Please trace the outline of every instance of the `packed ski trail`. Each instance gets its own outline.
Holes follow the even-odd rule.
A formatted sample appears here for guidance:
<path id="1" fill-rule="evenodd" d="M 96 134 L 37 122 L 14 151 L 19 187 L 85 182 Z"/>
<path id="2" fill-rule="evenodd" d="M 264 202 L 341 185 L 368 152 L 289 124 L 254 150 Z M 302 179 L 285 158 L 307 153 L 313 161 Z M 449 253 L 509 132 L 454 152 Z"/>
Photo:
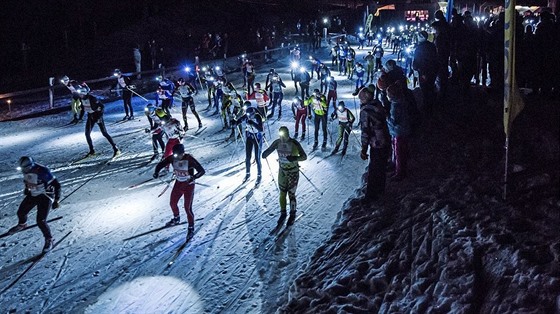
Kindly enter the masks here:
<path id="1" fill-rule="evenodd" d="M 107 103 L 105 115 L 108 130 L 123 153 L 111 160 L 112 150 L 95 126 L 92 135 L 97 156 L 76 162 L 87 150 L 82 124 L 60 128 L 70 116 L 66 113 L 3 123 L 0 134 L 5 140 L 0 145 L 0 153 L 5 161 L 0 167 L 1 232 L 17 223 L 16 211 L 21 198 L 21 174 L 14 170 L 20 155 L 29 155 L 50 168 L 61 182 L 63 194 L 60 208 L 51 212 L 49 217 L 64 216 L 61 220 L 50 224 L 55 240 L 72 230 L 70 236 L 0 297 L 1 311 L 116 313 L 121 312 L 262 313 L 273 312 L 286 301 L 288 289 L 315 250 L 329 235 L 342 205 L 355 191 L 366 163 L 361 160 L 352 137 L 343 165 L 338 158 L 329 158 L 318 164 L 319 155 L 310 162 L 301 162 L 301 169 L 312 182 L 301 176 L 297 194 L 299 217 L 295 224 L 277 239 L 268 237 L 279 217 L 278 191 L 275 185 L 278 167 L 275 152 L 268 159 L 270 170 L 264 159 L 262 182 L 255 187 L 256 165 L 252 165 L 252 176 L 246 184 L 239 186 L 245 175 L 245 150 L 242 141 L 224 142 L 230 130 L 219 131 L 223 124 L 206 109 L 206 93 L 203 89 L 194 99 L 206 130 L 189 129 L 184 140 L 186 150 L 197 158 L 207 173 L 196 182 L 194 204 L 196 236 L 178 254 L 171 268 L 167 264 L 185 240 L 186 224 L 168 228 L 136 237 L 131 237 L 163 226 L 172 215 L 169 205 L 169 190 L 157 198 L 166 185 L 158 180 L 150 180 L 155 163 L 149 163 L 152 149 L 150 135 L 143 132 L 148 123 L 142 112 L 146 102 L 137 97 L 132 97 L 137 119 L 123 123 L 111 124 L 122 116 L 122 100 Z M 37 254 L 43 244 L 39 229 L 32 229 L 2 239 L 0 245 L 0 289 L 4 288 L 24 270 L 19 263 Z M 294 93 L 293 84 L 287 84 L 283 105 L 283 118 L 266 129 L 268 143 L 275 139 L 279 126 L 286 125 L 293 135 L 294 124 L 290 108 Z M 256 82 L 264 83 L 269 67 L 274 67 L 286 81 L 290 83 L 289 60 L 283 59 L 258 70 Z M 333 73 L 339 84 L 339 98 L 352 105 L 353 83 Z M 227 76 L 238 86 L 242 85 L 238 72 Z M 180 103 L 175 102 L 171 113 L 180 119 Z M 311 152 L 312 141 L 301 141 L 307 153 Z M 307 136 L 313 136 L 313 126 L 308 124 Z M 35 211 L 31 211 L 29 224 L 35 221 Z M 181 219 L 187 219 L 180 201 Z M 319 83 L 314 78 L 311 90 Z M 188 112 L 189 123 L 195 118 Z M 163 180 L 172 179 L 169 173 Z M 322 195 L 312 185 L 321 189 Z"/>

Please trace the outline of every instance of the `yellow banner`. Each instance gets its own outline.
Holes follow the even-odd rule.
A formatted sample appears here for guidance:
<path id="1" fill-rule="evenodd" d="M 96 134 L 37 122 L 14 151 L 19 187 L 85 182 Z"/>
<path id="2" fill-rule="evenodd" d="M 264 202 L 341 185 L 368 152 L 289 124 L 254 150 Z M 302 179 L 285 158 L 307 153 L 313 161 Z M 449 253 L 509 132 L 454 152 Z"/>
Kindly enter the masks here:
<path id="1" fill-rule="evenodd" d="M 369 14 L 367 18 L 366 25 L 365 29 L 366 28 L 364 33 L 367 33 L 370 29 L 371 31 L 371 24 L 373 19 L 373 15 L 371 14 Z"/>
<path id="2" fill-rule="evenodd" d="M 504 76 L 505 80 L 504 89 L 504 130 L 506 137 L 509 137 L 511 125 L 513 121 L 522 110 L 525 105 L 518 89 L 515 74 L 515 27 L 517 11 L 515 9 L 515 0 L 505 0 L 504 49 Z"/>

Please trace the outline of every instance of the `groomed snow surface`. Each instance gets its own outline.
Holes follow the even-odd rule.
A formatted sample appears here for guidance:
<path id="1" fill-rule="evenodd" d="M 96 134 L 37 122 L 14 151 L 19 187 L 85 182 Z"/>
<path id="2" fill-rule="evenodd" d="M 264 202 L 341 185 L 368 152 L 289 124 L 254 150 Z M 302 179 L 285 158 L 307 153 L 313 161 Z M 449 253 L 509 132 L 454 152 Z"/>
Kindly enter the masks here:
<path id="1" fill-rule="evenodd" d="M 183 144 L 201 163 L 208 173 L 197 181 L 194 203 L 197 231 L 191 243 L 181 252 L 171 266 L 167 267 L 186 236 L 185 224 L 131 239 L 126 238 L 163 226 L 172 216 L 169 204 L 169 189 L 159 198 L 171 175 L 135 186 L 151 178 L 155 163 L 147 164 L 152 153 L 150 136 L 143 131 L 149 125 L 142 112 L 145 102 L 134 96 L 136 120 L 117 124 L 123 115 L 121 101 L 106 104 L 106 127 L 124 154 L 105 165 L 113 151 L 96 127 L 92 133 L 98 157 L 71 164 L 88 151 L 83 132 L 84 124 L 64 126 L 71 118 L 67 113 L 0 124 L 0 155 L 1 233 L 17 223 L 16 212 L 22 197 L 22 175 L 14 170 L 19 156 L 28 155 L 51 168 L 61 182 L 63 191 L 62 207 L 51 212 L 49 218 L 64 217 L 49 224 L 56 240 L 72 232 L 15 284 L 0 295 L 1 312 L 62 313 L 378 313 L 552 313 L 560 311 L 558 160 L 558 106 L 551 101 L 531 102 L 515 122 L 511 146 L 512 171 L 508 202 L 501 201 L 503 168 L 502 100 L 473 89 L 473 100 L 465 104 L 451 98 L 450 103 L 425 120 L 411 144 L 410 176 L 400 183 L 389 180 L 384 200 L 364 206 L 355 197 L 363 196 L 361 177 L 367 164 L 360 159 L 357 138 L 351 137 L 348 154 L 341 164 L 339 157 L 322 158 L 329 152 L 319 153 L 301 164 L 303 172 L 320 191 L 302 176 L 297 191 L 299 218 L 291 230 L 277 239 L 269 236 L 279 215 L 278 194 L 274 181 L 278 166 L 274 152 L 263 165 L 263 183 L 253 190 L 257 165 L 251 165 L 252 180 L 238 190 L 245 173 L 243 144 L 222 141 L 230 133 L 206 108 L 205 92 L 198 95 L 195 101 L 206 129 L 196 136 L 196 129 L 189 130 Z M 37 227 L 0 240 L 0 289 L 5 289 L 28 267 L 31 259 L 40 252 L 44 242 Z M 275 137 L 279 126 L 286 125 L 293 132 L 293 119 L 288 107 L 294 92 L 286 59 L 273 64 L 287 85 L 282 119 L 270 125 L 269 143 Z M 353 83 L 333 73 L 339 84 L 339 95 L 354 112 Z M 263 83 L 269 68 L 261 68 L 256 81 Z M 309 154 L 313 143 L 306 140 L 302 144 Z M 238 87 L 242 85 L 238 73 L 231 76 Z M 175 104 L 173 115 L 180 117 L 180 104 Z M 328 65 L 326 48 L 319 55 Z M 189 126 L 197 123 L 189 111 Z M 29 224 L 35 221 L 35 211 L 31 212 Z M 310 90 L 319 86 L 314 79 Z M 359 60 L 365 52 L 357 50 Z"/>

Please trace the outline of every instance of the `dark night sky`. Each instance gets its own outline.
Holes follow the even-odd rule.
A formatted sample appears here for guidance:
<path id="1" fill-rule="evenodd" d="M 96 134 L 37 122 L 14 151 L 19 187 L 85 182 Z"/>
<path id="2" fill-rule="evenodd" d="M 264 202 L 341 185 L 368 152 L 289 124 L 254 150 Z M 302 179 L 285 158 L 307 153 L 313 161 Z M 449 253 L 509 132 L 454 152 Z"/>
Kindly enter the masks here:
<path id="1" fill-rule="evenodd" d="M 278 25 L 280 20 L 315 18 L 319 11 L 329 10 L 324 1 L 314 0 L 270 0 L 280 5 L 266 6 L 231 0 L 159 0 L 75 0 L 71 1 L 55 0 L 2 0 L 0 4 L 0 11 L 2 15 L 0 19 L 0 58 L 5 61 L 0 64 L 0 85 L 14 89 L 28 88 L 32 81 L 44 86 L 45 77 L 63 74 L 84 74 L 86 70 L 78 69 L 78 65 L 100 68 L 92 60 L 88 53 L 101 58 L 119 58 L 130 53 L 131 47 L 137 43 L 141 46 L 151 37 L 168 38 L 175 42 L 182 41 L 185 32 L 192 30 L 195 36 L 202 31 L 213 32 L 226 30 L 230 32 L 244 32 L 251 27 Z M 24 67 L 24 54 L 26 59 L 27 67 Z M 22 50 L 25 42 L 26 54 Z"/>

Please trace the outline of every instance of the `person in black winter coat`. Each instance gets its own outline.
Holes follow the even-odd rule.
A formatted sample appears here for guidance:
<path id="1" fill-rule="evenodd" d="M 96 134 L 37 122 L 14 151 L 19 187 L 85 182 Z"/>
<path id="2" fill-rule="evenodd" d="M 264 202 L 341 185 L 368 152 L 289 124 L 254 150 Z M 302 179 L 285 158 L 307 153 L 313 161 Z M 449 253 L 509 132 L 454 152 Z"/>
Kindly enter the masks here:
<path id="1" fill-rule="evenodd" d="M 438 69 L 437 64 L 437 53 L 435 45 L 427 40 L 428 36 L 427 32 L 423 31 L 419 33 L 419 43 L 415 51 L 413 63 L 412 65 L 414 70 L 418 71 L 419 77 L 419 84 L 422 91 L 424 102 L 424 106 L 425 110 L 428 114 L 432 112 L 436 100 L 435 81 Z"/>

